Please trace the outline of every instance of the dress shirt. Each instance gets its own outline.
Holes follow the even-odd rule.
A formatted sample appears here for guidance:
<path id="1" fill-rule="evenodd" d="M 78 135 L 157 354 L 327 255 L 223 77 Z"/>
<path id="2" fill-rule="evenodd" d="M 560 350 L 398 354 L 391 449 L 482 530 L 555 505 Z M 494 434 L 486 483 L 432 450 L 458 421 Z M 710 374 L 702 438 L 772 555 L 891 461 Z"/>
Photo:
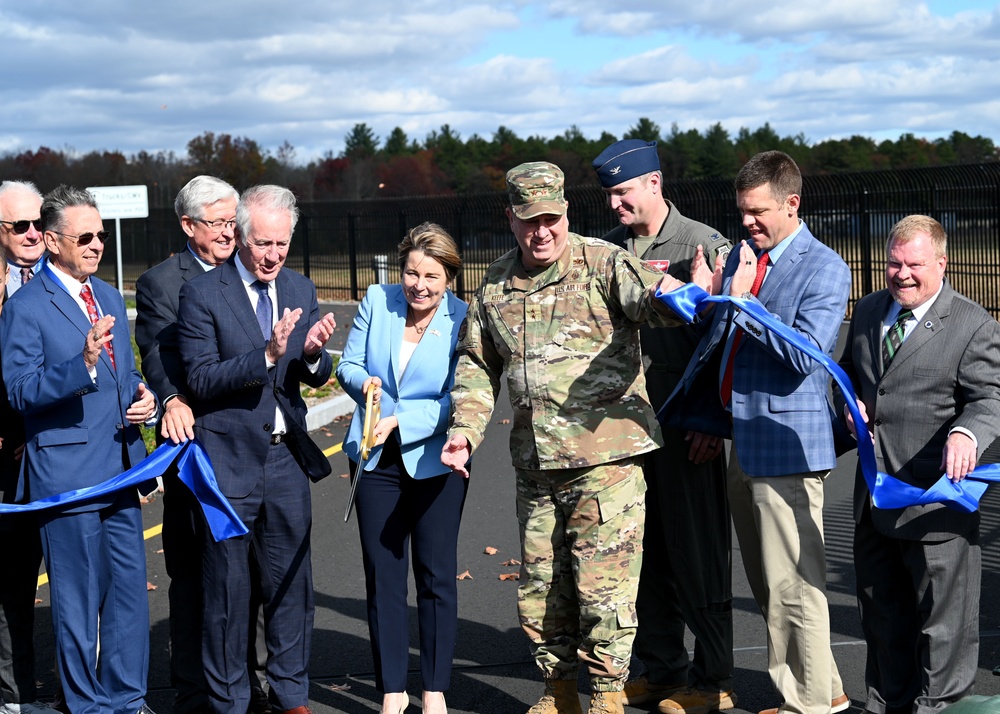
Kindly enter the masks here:
<path id="1" fill-rule="evenodd" d="M 90 288 L 96 305 L 99 317 L 104 317 L 104 312 L 93 289 L 89 276 L 82 282 L 64 272 L 49 261 L 46 265 L 51 275 L 59 282 L 78 305 L 89 323 L 90 317 L 86 304 L 82 298 L 80 293 L 85 286 Z M 89 374 L 93 382 L 97 384 L 97 370 L 96 366 L 89 368 Z"/>
<path id="2" fill-rule="evenodd" d="M 253 284 L 259 279 L 247 269 L 238 254 L 234 261 L 254 312 L 256 312 L 257 303 L 260 295 Z M 268 296 L 272 304 L 272 329 L 279 318 L 275 281 L 269 281 L 267 285 Z M 286 422 L 280 408 L 276 406 L 273 434 L 285 434 L 287 429 Z M 304 360 L 308 369 L 315 374 L 319 368 L 319 360 L 312 361 L 303 354 Z M 276 365 L 268 359 L 265 351 L 265 359 L 268 370 L 273 369 Z"/>
<path id="3" fill-rule="evenodd" d="M 190 242 L 186 244 L 186 248 L 191 254 L 195 259 L 198 264 L 207 272 L 211 270 L 218 266 L 207 263 L 200 258 L 191 247 Z"/>
<path id="4" fill-rule="evenodd" d="M 908 338 L 912 331 L 922 320 L 936 301 L 943 287 L 943 283 L 931 299 L 912 309 L 912 314 L 903 324 L 903 343 Z M 901 310 L 901 306 L 897 302 L 893 301 L 882 324 L 881 334 L 882 340 L 890 328 L 895 322 Z M 962 433 L 970 438 L 978 450 L 978 440 L 974 433 L 962 426 L 955 426 L 949 430 L 949 434 L 956 432 Z"/>
<path id="5" fill-rule="evenodd" d="M 14 294 L 19 288 L 23 286 L 21 272 L 21 267 L 27 267 L 31 268 L 34 278 L 43 267 L 45 260 L 43 256 L 34 265 L 28 266 L 22 266 L 8 260 L 9 274 L 6 289 L 8 297 Z"/>
<path id="6" fill-rule="evenodd" d="M 767 252 L 769 261 L 765 271 L 765 277 L 761 284 L 761 290 L 775 264 L 781 257 L 791 243 L 801 231 L 804 224 L 800 218 L 797 228 L 790 234 Z M 723 352 L 719 375 L 719 383 L 721 386 L 726 368 L 729 363 L 729 354 L 733 348 L 737 326 L 735 319 L 730 322 L 726 345 Z M 731 411 L 731 402 L 727 402 L 726 408 Z"/>

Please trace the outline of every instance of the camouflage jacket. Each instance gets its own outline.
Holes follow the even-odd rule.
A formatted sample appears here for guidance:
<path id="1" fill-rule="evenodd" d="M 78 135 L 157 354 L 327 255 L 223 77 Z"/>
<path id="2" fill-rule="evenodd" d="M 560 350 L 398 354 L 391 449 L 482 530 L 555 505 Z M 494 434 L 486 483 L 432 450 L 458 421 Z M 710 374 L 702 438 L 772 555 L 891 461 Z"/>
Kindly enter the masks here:
<path id="1" fill-rule="evenodd" d="M 493 263 L 472 300 L 459 339 L 450 433 L 465 435 L 474 450 L 481 442 L 500 389 L 500 375 L 505 372 L 514 415 L 510 444 L 514 468 L 536 470 L 589 467 L 648 452 L 663 444 L 658 425 L 646 395 L 639 344 L 639 324 L 647 321 L 668 327 L 681 324 L 667 312 L 657 310 L 649 289 L 663 275 L 631 254 L 606 242 L 569 233 L 567 249 L 560 260 L 532 278 L 525 273 L 516 248 Z"/>

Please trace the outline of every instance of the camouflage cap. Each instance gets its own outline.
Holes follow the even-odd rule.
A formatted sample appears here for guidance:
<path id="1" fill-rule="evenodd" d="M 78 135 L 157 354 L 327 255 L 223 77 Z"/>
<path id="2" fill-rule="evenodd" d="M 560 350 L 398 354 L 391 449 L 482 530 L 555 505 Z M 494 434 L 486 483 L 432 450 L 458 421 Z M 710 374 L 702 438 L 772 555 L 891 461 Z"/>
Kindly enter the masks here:
<path id="1" fill-rule="evenodd" d="M 564 174 L 558 166 L 548 162 L 527 162 L 519 165 L 508 171 L 506 175 L 508 194 L 513 212 L 518 219 L 527 220 L 544 214 L 565 215 L 568 205 L 564 197 Z"/>

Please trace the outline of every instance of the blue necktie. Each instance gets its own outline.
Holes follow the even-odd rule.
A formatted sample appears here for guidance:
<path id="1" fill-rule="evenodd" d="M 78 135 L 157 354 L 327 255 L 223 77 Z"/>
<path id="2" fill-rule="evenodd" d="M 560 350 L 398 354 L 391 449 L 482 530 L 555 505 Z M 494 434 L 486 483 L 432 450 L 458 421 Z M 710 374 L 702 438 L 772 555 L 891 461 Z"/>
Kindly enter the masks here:
<path id="1" fill-rule="evenodd" d="M 272 332 L 272 304 L 268 292 L 268 284 L 262 281 L 258 280 L 253 283 L 254 288 L 258 293 L 258 299 L 256 307 L 256 316 L 261 332 L 266 342 L 270 339 Z"/>

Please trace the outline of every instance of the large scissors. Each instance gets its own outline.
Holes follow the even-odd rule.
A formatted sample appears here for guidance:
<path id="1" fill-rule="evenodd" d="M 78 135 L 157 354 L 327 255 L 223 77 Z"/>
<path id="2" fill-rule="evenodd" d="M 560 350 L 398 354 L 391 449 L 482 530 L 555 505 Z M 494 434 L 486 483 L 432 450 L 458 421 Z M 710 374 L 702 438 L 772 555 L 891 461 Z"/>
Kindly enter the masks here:
<path id="1" fill-rule="evenodd" d="M 360 454 L 352 482 L 350 494 L 344 517 L 345 524 L 349 520 L 356 497 L 358 485 L 371 450 L 375 445 L 374 429 L 381 417 L 380 403 L 374 401 L 374 395 L 376 391 L 374 384 L 370 384 L 366 396 L 366 403 L 363 430 L 360 446 Z"/>

